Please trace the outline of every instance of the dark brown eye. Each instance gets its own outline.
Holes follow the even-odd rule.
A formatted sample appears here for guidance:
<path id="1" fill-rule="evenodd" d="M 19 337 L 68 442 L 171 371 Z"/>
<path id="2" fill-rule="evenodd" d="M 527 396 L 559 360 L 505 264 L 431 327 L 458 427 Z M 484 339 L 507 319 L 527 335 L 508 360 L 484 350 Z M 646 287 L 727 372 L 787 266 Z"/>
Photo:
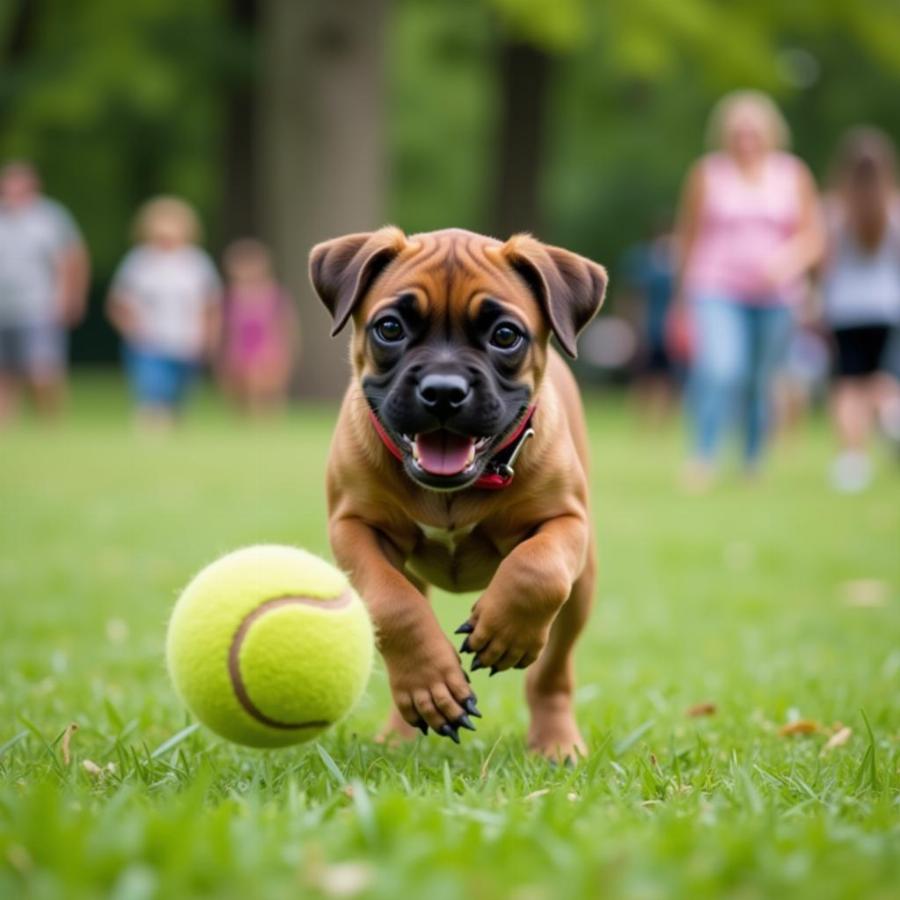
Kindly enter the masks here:
<path id="1" fill-rule="evenodd" d="M 405 332 L 402 323 L 395 317 L 385 317 L 376 324 L 374 329 L 377 336 L 384 342 L 391 343 L 402 340 L 405 335 Z"/>
<path id="2" fill-rule="evenodd" d="M 518 346 L 523 339 L 523 336 L 520 330 L 509 324 L 501 324 L 495 328 L 491 336 L 490 341 L 491 345 L 504 350 L 511 350 Z"/>

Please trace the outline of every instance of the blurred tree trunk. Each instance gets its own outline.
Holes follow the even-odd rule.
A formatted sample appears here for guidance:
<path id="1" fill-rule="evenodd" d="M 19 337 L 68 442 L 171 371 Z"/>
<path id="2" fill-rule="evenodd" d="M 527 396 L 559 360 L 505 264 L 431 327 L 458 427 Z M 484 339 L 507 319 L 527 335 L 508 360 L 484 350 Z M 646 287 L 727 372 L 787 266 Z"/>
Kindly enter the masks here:
<path id="1" fill-rule="evenodd" d="M 33 44 L 42 3 L 37 0 L 14 0 L 14 7 L 6 14 L 5 31 L 0 38 L 0 65 L 7 75 L 18 64 L 27 58 Z M 12 118 L 15 112 L 16 93 L 7 89 L 0 91 L 0 130 Z"/>
<path id="2" fill-rule="evenodd" d="M 41 5 L 40 0 L 13 0 L 12 10 L 6 14 L 6 33 L 4 37 L 2 59 L 3 63 L 13 63 L 19 61 L 26 56 L 32 44 Z"/>
<path id="3" fill-rule="evenodd" d="M 497 144 L 497 164 L 493 230 L 497 237 L 503 238 L 522 230 L 540 232 L 541 222 L 539 177 L 544 167 L 544 133 L 547 119 L 548 91 L 552 61 L 545 52 L 531 45 L 511 40 L 503 40 L 498 53 L 500 103 L 499 126 Z"/>
<path id="4" fill-rule="evenodd" d="M 246 44 L 248 52 L 225 86 L 225 101 L 223 133 L 223 176 L 224 182 L 221 236 L 226 242 L 241 236 L 255 235 L 260 228 L 259 201 L 255 181 L 257 169 L 258 91 L 253 51 L 259 15 L 259 0 L 228 0 L 227 13 L 230 25 L 242 45 Z"/>
<path id="5" fill-rule="evenodd" d="M 382 193 L 384 174 L 382 139 L 383 109 L 383 36 L 388 0 L 261 0 L 261 80 L 259 100 L 259 168 L 263 231 L 274 249 L 281 276 L 299 303 L 303 336 L 300 389 L 305 396 L 336 397 L 344 390 L 349 372 L 346 332 L 339 341 L 329 339 L 330 320 L 308 283 L 307 256 L 312 244 L 347 232 L 369 230 L 382 224 Z"/>

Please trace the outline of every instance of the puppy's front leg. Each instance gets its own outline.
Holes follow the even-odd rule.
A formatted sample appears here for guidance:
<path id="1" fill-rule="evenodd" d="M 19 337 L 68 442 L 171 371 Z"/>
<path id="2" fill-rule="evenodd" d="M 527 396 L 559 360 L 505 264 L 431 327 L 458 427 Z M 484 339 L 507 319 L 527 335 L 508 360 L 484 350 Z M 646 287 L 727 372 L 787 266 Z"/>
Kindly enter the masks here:
<path id="1" fill-rule="evenodd" d="M 426 732 L 428 725 L 437 733 L 457 741 L 459 726 L 474 730 L 467 713 L 478 715 L 474 698 L 456 651 L 444 635 L 426 598 L 403 574 L 401 553 L 381 532 L 360 518 L 343 517 L 330 522 L 330 540 L 338 564 L 350 573 L 351 580 L 367 606 L 375 627 L 377 645 L 386 663 L 393 699 L 404 720 Z"/>
<path id="2" fill-rule="evenodd" d="M 577 515 L 564 515 L 549 520 L 542 524 L 532 536 L 515 547 L 499 566 L 485 592 L 473 607 L 468 622 L 461 627 L 460 632 L 469 632 L 462 649 L 476 654 L 471 669 L 490 667 L 494 671 L 526 667 L 535 661 L 546 643 L 552 623 L 571 593 L 573 585 L 585 566 L 589 530 L 585 519 Z"/>

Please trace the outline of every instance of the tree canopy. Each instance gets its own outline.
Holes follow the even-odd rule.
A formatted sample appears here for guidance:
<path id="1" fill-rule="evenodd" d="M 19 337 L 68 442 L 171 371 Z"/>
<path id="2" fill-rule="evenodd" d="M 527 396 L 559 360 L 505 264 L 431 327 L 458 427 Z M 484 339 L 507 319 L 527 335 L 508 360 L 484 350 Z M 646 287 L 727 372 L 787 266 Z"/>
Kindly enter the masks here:
<path id="1" fill-rule="evenodd" d="M 900 6 L 891 0 L 846 3 L 841 0 L 676 0 L 426 0 L 395 0 L 389 8 L 382 58 L 386 61 L 383 124 L 387 169 L 384 219 L 411 231 L 453 225 L 485 230 L 493 227 L 499 122 L 503 114 L 498 62 L 504 42 L 532 46 L 549 58 L 547 114 L 540 137 L 543 148 L 536 180 L 542 236 L 613 265 L 656 215 L 672 210 L 685 168 L 702 149 L 705 117 L 717 96 L 734 87 L 756 86 L 774 94 L 793 128 L 795 148 L 823 178 L 835 143 L 846 127 L 868 121 L 900 136 Z M 227 100 L 237 90 L 260 89 L 260 19 L 254 10 L 284 0 L 134 0 L 126 4 L 111 0 L 20 0 L 0 10 L 0 47 L 5 75 L 0 84 L 0 158 L 28 157 L 40 166 L 48 191 L 72 209 L 89 240 L 99 289 L 128 244 L 130 218 L 141 199 L 162 191 L 182 194 L 201 211 L 212 250 L 218 250 L 236 226 L 223 214 L 236 176 L 226 154 L 237 130 L 227 119 Z M 109 352 L 101 340 L 86 356 Z"/>

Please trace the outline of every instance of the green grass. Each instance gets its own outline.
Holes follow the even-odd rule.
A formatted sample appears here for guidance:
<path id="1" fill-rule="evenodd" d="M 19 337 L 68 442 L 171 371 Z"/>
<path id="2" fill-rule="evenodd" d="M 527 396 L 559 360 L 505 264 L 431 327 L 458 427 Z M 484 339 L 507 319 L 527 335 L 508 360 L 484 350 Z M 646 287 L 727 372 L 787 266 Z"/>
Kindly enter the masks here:
<path id="1" fill-rule="evenodd" d="M 51 429 L 28 423 L 0 439 L 0 897 L 126 898 L 347 896 L 538 900 L 559 897 L 898 897 L 900 879 L 900 478 L 884 458 L 876 487 L 864 497 L 836 497 L 823 487 L 830 446 L 823 423 L 778 448 L 766 481 L 754 487 L 728 479 L 709 497 L 682 497 L 673 484 L 683 442 L 677 427 L 656 435 L 634 426 L 616 399 L 589 400 L 594 466 L 593 479 L 602 571 L 595 614 L 578 654 L 580 719 L 593 752 L 578 769 L 554 768 L 522 752 L 526 719 L 520 673 L 473 678 L 484 717 L 460 747 L 433 737 L 388 750 L 370 740 L 387 707 L 387 683 L 380 665 L 357 712 L 317 744 L 269 754 L 238 749 L 193 726 L 170 688 L 161 657 L 166 617 L 178 590 L 201 565 L 234 546 L 261 541 L 290 541 L 327 555 L 322 477 L 333 416 L 329 409 L 306 411 L 279 425 L 247 427 L 207 399 L 172 440 L 143 440 L 129 429 L 125 396 L 109 381 L 80 381 L 69 422 Z M 794 717 L 853 728 L 848 743 L 826 751 L 827 732 L 788 739 L 777 730 Z M 449 629 L 472 598 L 438 596 L 437 605 Z M 703 700 L 716 703 L 716 715 L 691 719 L 685 709 Z M 76 722 L 66 765 L 61 734 Z"/>

